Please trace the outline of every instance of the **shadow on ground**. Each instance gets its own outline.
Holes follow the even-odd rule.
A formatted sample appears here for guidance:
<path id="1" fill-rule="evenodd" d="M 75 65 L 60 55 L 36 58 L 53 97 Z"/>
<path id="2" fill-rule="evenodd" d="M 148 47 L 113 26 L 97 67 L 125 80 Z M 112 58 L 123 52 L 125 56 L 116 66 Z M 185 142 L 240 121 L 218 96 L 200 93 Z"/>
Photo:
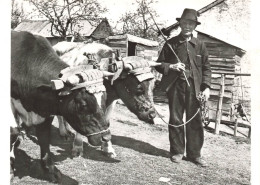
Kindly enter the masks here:
<path id="1" fill-rule="evenodd" d="M 43 180 L 45 181 L 49 181 L 49 179 L 45 172 L 43 170 L 40 163 L 40 159 L 33 159 L 29 156 L 27 155 L 25 151 L 18 149 L 16 149 L 15 152 L 15 157 L 16 155 L 15 162 L 15 166 L 16 172 L 15 170 L 14 176 L 20 178 L 20 179 L 24 177 L 29 176 L 35 179 Z M 65 185 L 77 185 L 78 183 L 76 180 L 69 177 L 63 174 L 62 175 L 62 180 L 60 184 Z"/>
<path id="2" fill-rule="evenodd" d="M 113 135 L 112 137 L 112 141 L 113 145 L 117 145 L 122 147 L 132 149 L 141 153 L 144 153 L 150 155 L 159 156 L 168 158 L 170 156 L 168 151 L 154 147 L 154 146 L 148 143 L 133 139 L 134 138 L 131 138 L 123 136 L 119 136 Z"/>

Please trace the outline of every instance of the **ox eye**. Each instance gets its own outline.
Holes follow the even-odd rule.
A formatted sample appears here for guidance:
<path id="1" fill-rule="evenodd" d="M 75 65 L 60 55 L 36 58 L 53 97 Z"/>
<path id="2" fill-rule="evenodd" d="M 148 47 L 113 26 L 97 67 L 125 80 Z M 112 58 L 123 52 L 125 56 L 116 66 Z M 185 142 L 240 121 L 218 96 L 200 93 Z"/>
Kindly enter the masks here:
<path id="1" fill-rule="evenodd" d="M 142 94 L 144 91 L 144 90 L 141 84 L 140 83 L 137 87 L 137 92 L 138 94 Z"/>

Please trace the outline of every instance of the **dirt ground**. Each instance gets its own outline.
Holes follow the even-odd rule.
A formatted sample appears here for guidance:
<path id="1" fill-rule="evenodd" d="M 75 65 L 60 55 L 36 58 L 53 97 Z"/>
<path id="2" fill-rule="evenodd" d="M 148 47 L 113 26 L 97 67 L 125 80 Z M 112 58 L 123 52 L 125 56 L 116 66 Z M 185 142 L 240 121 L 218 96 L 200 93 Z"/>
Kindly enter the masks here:
<path id="1" fill-rule="evenodd" d="M 118 104 L 111 123 L 112 141 L 117 154 L 117 159 L 111 159 L 105 156 L 100 150 L 92 147 L 87 144 L 87 139 L 85 139 L 83 157 L 71 159 L 71 151 L 72 139 L 65 141 L 59 136 L 57 126 L 57 118 L 53 122 L 51 149 L 54 155 L 54 161 L 63 174 L 62 179 L 62 184 L 67 185 L 72 185 L 76 184 L 85 185 L 115 185 L 119 184 L 130 185 L 154 185 L 167 184 L 171 185 L 178 184 L 197 185 L 201 184 L 205 185 L 224 184 L 230 185 L 235 184 L 250 184 L 250 167 L 251 163 L 250 158 L 250 140 L 245 137 L 247 129 L 240 128 L 241 134 L 236 137 L 232 136 L 233 129 L 222 126 L 220 135 L 213 134 L 214 123 L 210 123 L 210 127 L 205 129 L 205 142 L 202 152 L 203 158 L 208 162 L 209 167 L 205 168 L 201 168 L 190 162 L 184 161 L 179 164 L 172 163 L 169 159 L 169 149 L 168 130 L 167 125 L 157 118 L 156 125 L 149 125 L 137 119 L 135 115 L 129 112 L 125 106 Z M 48 184 L 53 184 L 47 181 L 40 166 L 40 150 L 35 137 L 31 136 L 24 139 L 16 152 L 16 169 L 15 176 L 11 184 L 15 185 Z M 167 120 L 168 116 L 168 107 L 166 103 L 156 104 L 157 111 Z M 166 178 L 167 182 L 160 181 L 161 177 Z"/>

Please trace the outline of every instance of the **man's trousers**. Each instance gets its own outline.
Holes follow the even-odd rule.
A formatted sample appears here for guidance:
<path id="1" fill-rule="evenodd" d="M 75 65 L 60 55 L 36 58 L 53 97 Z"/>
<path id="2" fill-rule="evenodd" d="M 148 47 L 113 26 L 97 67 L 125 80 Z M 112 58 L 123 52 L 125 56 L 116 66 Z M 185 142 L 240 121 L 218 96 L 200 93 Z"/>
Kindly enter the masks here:
<path id="1" fill-rule="evenodd" d="M 195 115 L 198 110 L 199 106 L 199 102 L 196 97 L 195 89 L 193 79 L 189 78 L 190 87 L 188 86 L 186 81 L 179 78 L 175 82 L 170 88 L 167 93 L 167 95 L 169 102 L 170 118 L 169 123 L 173 125 L 179 125 L 183 124 L 183 119 L 184 111 L 186 111 L 186 122 Z M 185 125 L 186 129 L 186 153 L 188 158 L 196 158 L 201 156 L 201 149 L 203 145 L 204 139 L 204 132 L 201 117 L 201 111 L 199 110 L 198 114 L 188 123 Z M 184 154 L 185 150 L 185 141 L 184 126 L 174 127 L 169 125 L 169 131 L 170 151 L 171 155 Z"/>

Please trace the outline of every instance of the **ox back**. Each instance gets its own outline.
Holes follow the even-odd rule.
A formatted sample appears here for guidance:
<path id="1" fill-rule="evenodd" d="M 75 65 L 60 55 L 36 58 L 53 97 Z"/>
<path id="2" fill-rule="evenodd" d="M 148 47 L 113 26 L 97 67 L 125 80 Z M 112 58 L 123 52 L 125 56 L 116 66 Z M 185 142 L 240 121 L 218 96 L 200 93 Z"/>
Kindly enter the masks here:
<path id="1" fill-rule="evenodd" d="M 57 113 L 57 108 L 58 102 L 57 93 L 52 90 L 50 82 L 53 79 L 57 79 L 60 71 L 65 68 L 69 66 L 61 61 L 52 48 L 48 41 L 42 37 L 35 36 L 27 32 L 16 32 L 12 31 L 12 38 L 11 43 L 12 47 L 11 54 L 11 97 L 15 99 L 19 99 L 24 107 L 28 112 L 32 111 L 42 116 L 45 116 Z"/>

